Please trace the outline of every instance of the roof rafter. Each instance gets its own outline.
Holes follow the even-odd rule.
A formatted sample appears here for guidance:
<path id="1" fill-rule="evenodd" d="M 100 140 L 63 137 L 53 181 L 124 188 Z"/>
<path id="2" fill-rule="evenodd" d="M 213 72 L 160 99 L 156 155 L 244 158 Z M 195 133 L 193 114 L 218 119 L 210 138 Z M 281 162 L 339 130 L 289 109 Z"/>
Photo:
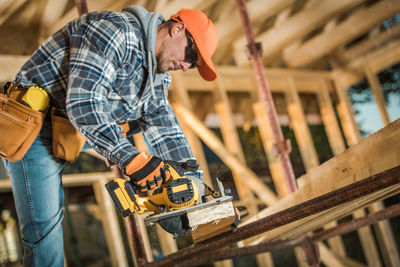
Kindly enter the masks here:
<path id="1" fill-rule="evenodd" d="M 304 66 L 326 55 L 331 52 L 337 47 L 350 41 L 364 33 L 374 26 L 383 22 L 400 11 L 400 2 L 397 0 L 383 0 L 367 8 L 363 9 L 349 17 L 349 18 L 330 31 L 319 35 L 303 44 L 298 48 L 284 55 L 285 60 L 290 67 L 297 67 Z"/>
<path id="2" fill-rule="evenodd" d="M 282 23 L 279 27 L 273 28 L 256 37 L 257 40 L 261 42 L 264 48 L 263 51 L 263 58 L 268 58 L 279 52 L 288 45 L 300 39 L 328 20 L 332 17 L 365 1 L 366 0 L 344 0 L 338 1 L 322 0 L 311 8 L 301 11 Z M 245 65 L 247 60 L 242 51 L 246 43 L 246 38 L 241 38 L 234 43 L 235 55 L 235 59 L 238 65 L 245 63 Z"/>

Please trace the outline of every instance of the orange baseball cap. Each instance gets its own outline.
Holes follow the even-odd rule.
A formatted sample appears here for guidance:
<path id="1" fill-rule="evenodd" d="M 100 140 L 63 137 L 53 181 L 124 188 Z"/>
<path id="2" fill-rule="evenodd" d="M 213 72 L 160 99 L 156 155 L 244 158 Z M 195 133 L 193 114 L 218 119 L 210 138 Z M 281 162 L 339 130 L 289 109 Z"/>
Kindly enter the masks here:
<path id="1" fill-rule="evenodd" d="M 219 40 L 218 33 L 216 28 L 212 22 L 203 12 L 195 10 L 187 9 L 182 9 L 171 17 L 171 19 L 175 21 L 184 23 L 188 32 L 192 36 L 199 53 L 203 61 L 203 62 L 199 67 L 198 65 L 198 70 L 202 78 L 208 81 L 216 80 L 217 76 L 216 70 L 211 58 L 215 51 Z"/>

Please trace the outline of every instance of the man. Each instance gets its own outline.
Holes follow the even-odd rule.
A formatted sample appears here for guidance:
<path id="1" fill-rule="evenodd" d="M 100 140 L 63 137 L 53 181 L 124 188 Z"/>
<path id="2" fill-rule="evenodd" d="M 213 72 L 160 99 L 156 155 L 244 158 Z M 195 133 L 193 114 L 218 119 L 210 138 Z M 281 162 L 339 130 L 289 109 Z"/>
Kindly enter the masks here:
<path id="1" fill-rule="evenodd" d="M 185 71 L 190 68 L 197 67 L 200 74 L 205 80 L 214 80 L 217 75 L 211 59 L 218 42 L 217 30 L 204 13 L 194 10 L 182 9 L 166 23 L 160 14 L 147 12 L 143 7 L 129 6 L 121 12 L 93 12 L 74 20 L 52 36 L 41 45 L 17 74 L 13 84 L 24 89 L 36 85 L 47 91 L 51 100 L 51 106 L 59 113 L 64 114 L 86 139 L 87 143 L 99 153 L 119 166 L 125 173 L 131 177 L 139 190 L 144 191 L 151 189 L 169 179 L 168 171 L 164 170 L 163 160 L 183 161 L 195 158 L 167 100 L 167 89 L 171 81 L 168 71 L 173 70 Z M 63 217 L 62 208 L 64 197 L 61 182 L 61 174 L 65 161 L 54 157 L 51 146 L 52 126 L 47 116 L 39 135 L 21 160 L 14 162 L 4 160 L 11 179 L 15 203 L 22 230 L 24 253 L 24 266 L 63 266 L 64 259 L 63 236 L 61 222 Z M 142 131 L 152 150 L 154 156 L 149 156 L 138 151 L 125 137 L 119 123 L 134 122 L 134 126 Z M 202 170 L 190 174 L 202 179 Z"/>

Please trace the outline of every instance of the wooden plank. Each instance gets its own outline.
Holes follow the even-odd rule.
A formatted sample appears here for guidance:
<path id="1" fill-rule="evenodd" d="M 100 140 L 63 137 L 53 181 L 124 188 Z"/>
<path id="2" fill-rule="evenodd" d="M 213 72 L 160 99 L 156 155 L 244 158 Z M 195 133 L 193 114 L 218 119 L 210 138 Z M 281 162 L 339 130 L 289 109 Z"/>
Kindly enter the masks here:
<path id="1" fill-rule="evenodd" d="M 172 15 L 179 11 L 181 8 L 194 9 L 199 10 L 203 10 L 210 6 L 210 5 L 214 3 L 214 0 L 200 0 L 184 1 L 180 1 L 174 0 L 169 2 L 167 5 L 162 6 L 162 8 L 155 11 L 160 13 L 167 19 Z"/>
<path id="2" fill-rule="evenodd" d="M 400 2 L 396 0 L 384 0 L 376 3 L 349 16 L 349 18 L 327 33 L 323 33 L 305 42 L 297 49 L 289 54 L 284 55 L 285 60 L 290 67 L 297 67 L 304 66 L 328 54 L 340 45 L 349 42 L 367 31 L 372 27 L 381 23 L 397 14 L 400 10 Z"/>
<path id="3" fill-rule="evenodd" d="M 153 261 L 153 251 L 152 251 L 148 232 L 144 220 L 147 215 L 143 214 L 139 215 L 138 213 L 137 215 L 138 219 L 138 223 L 141 234 L 142 239 L 145 252 L 147 261 L 149 262 Z"/>
<path id="4" fill-rule="evenodd" d="M 294 131 L 296 138 L 300 151 L 304 165 L 307 171 L 311 170 L 319 165 L 319 161 L 317 153 L 314 146 L 310 131 L 307 124 L 301 102 L 296 88 L 292 77 L 288 77 L 288 89 L 286 93 L 287 110 L 290 118 L 290 124 Z"/>
<path id="5" fill-rule="evenodd" d="M 190 128 L 188 128 L 183 119 L 179 117 L 179 114 L 177 114 L 179 120 L 187 138 L 193 150 L 195 156 L 199 163 L 199 164 L 203 171 L 203 179 L 206 184 L 212 186 L 211 178 L 206 159 L 202 145 L 200 141 L 193 132 Z M 182 74 L 176 72 L 173 74 L 174 86 L 173 90 L 175 99 L 187 107 L 191 110 L 191 104 L 186 86 L 185 87 L 185 82 L 182 78 Z"/>
<path id="6" fill-rule="evenodd" d="M 375 201 L 382 200 L 400 193 L 400 185 L 397 184 L 382 190 L 354 200 L 311 216 L 302 219 L 296 222 L 275 229 L 258 236 L 252 241 L 252 245 L 258 244 L 260 242 L 268 240 L 268 241 L 280 239 L 286 239 L 297 238 L 312 231 L 319 229 L 330 221 L 339 219 L 347 216 L 355 212 L 356 209 L 365 207 Z M 241 225 L 245 225 L 252 220 L 248 220 Z M 350 178 L 348 183 L 352 183 Z"/>
<path id="7" fill-rule="evenodd" d="M 345 65 L 354 59 L 367 54 L 372 50 L 380 47 L 388 43 L 389 41 L 397 39 L 400 35 L 400 24 L 396 24 L 391 27 L 381 32 L 376 36 L 353 46 L 341 53 L 335 55 L 337 61 Z"/>
<path id="8" fill-rule="evenodd" d="M 390 122 L 390 118 L 386 107 L 386 101 L 385 101 L 382 89 L 380 85 L 379 79 L 377 75 L 372 70 L 368 63 L 366 66 L 365 64 L 364 71 L 366 76 L 372 92 L 374 96 L 376 104 L 377 104 L 383 124 L 383 125 L 387 126 Z"/>
<path id="9" fill-rule="evenodd" d="M 319 242 L 317 244 L 321 259 L 321 260 L 326 266 L 331 267 L 337 267 L 341 266 L 343 267 L 348 266 L 345 264 L 338 258 L 332 253 L 329 250 L 323 243 Z"/>
<path id="10" fill-rule="evenodd" d="M 24 4 L 28 1 L 26 0 L 7 0 L 0 4 L 1 5 L 0 14 L 0 26 Z"/>
<path id="11" fill-rule="evenodd" d="M 330 86 L 329 81 L 325 79 L 321 79 L 321 88 L 317 95 L 320 108 L 321 115 L 330 146 L 335 156 L 341 153 L 345 150 L 345 146 L 343 138 L 340 129 L 331 100 L 329 93 Z M 342 239 L 339 237 L 335 237 L 328 240 L 328 242 L 334 253 L 343 257 L 345 257 L 346 253 Z M 324 226 L 324 229 L 333 227 L 337 225 L 337 221 L 333 221 Z"/>
<path id="12" fill-rule="evenodd" d="M 337 109 L 343 130 L 345 136 L 347 141 L 347 144 L 351 146 L 359 143 L 361 139 L 361 135 L 357 125 L 354 118 L 354 112 L 348 96 L 347 87 L 342 86 L 342 82 L 339 76 L 335 81 L 337 95 L 339 100 L 337 105 Z"/>
<path id="13" fill-rule="evenodd" d="M 340 236 L 336 236 L 327 240 L 328 243 L 331 249 L 333 254 L 339 255 L 343 257 L 346 257 L 346 250 L 343 241 Z M 324 229 L 328 229 L 337 226 L 337 222 L 335 220 L 324 225 Z"/>
<path id="14" fill-rule="evenodd" d="M 378 249 L 374 240 L 372 232 L 370 227 L 363 227 L 357 230 L 359 238 L 360 238 L 362 248 L 364 252 L 364 255 L 367 261 L 369 267 L 370 266 L 382 266 L 378 252 Z M 356 218 L 358 218 L 366 216 L 364 209 L 361 209 L 354 212 L 353 215 Z"/>
<path id="15" fill-rule="evenodd" d="M 233 116 L 230 105 L 227 93 L 222 83 L 221 75 L 215 82 L 217 88 L 213 92 L 215 110 L 219 116 L 221 122 L 220 127 L 223 137 L 224 143 L 230 153 L 236 157 L 244 164 L 246 164 L 244 153 L 240 142 L 238 133 L 235 124 L 233 120 Z M 237 192 L 240 200 L 245 203 L 246 208 L 247 207 L 249 214 L 253 215 L 257 212 L 257 208 L 255 205 L 254 197 L 252 193 L 243 180 L 238 177 L 238 173 L 233 170 L 233 176 Z"/>
<path id="16" fill-rule="evenodd" d="M 340 101 L 342 105 L 338 107 L 339 114 L 342 119 L 342 125 L 349 145 L 354 145 L 359 143 L 361 139 L 358 129 L 354 121 L 354 118 L 347 116 L 352 113 L 351 111 L 351 105 L 348 100 L 347 91 L 345 92 L 338 87 L 338 94 Z M 374 242 L 372 237 L 372 233 L 368 227 L 359 230 L 361 240 L 364 248 L 369 250 L 365 250 L 369 264 L 380 264 L 379 256 L 377 254 Z M 391 243 L 392 239 L 389 237 L 392 235 L 390 227 L 387 223 L 380 224 L 382 234 L 384 235 L 380 238 L 390 243 L 385 244 L 385 247 L 396 247 L 396 243 Z M 391 258 L 395 261 L 398 260 L 398 254 L 396 260 L 396 255 Z M 364 214 L 360 210 L 358 216 L 363 216 Z M 340 86 L 340 80 L 336 80 L 338 85 Z M 347 114 L 344 113 L 347 108 Z M 390 254 L 390 252 L 386 252 L 384 253 Z M 378 203 L 377 205 L 383 205 Z"/>
<path id="17" fill-rule="evenodd" d="M 388 126 L 364 139 L 358 144 L 351 147 L 346 151 L 327 161 L 310 172 L 297 179 L 302 181 L 303 186 L 293 193 L 281 199 L 266 209 L 258 213 L 258 215 L 248 219 L 245 223 L 250 222 L 307 200 L 361 180 L 365 178 L 391 168 L 398 166 L 400 163 L 400 143 L 397 141 L 400 134 L 400 118 Z"/>
<path id="18" fill-rule="evenodd" d="M 42 16 L 39 43 L 41 43 L 50 35 L 48 32 L 48 28 L 49 28 L 60 19 L 63 14 L 68 3 L 68 0 L 51 0 L 47 1 L 46 6 L 41 9 L 44 10 L 44 11 Z"/>
<path id="19" fill-rule="evenodd" d="M 0 55 L 0 82 L 6 82 L 14 80 L 16 74 L 23 65 L 30 58 L 26 56 L 16 55 Z"/>
<path id="20" fill-rule="evenodd" d="M 258 96 L 252 107 L 254 111 L 256 118 L 258 122 L 258 128 L 263 144 L 265 153 L 266 153 L 268 161 L 268 166 L 270 170 L 271 174 L 278 196 L 283 196 L 288 195 L 289 191 L 286 185 L 285 176 L 283 169 L 283 165 L 281 159 L 276 152 L 277 150 L 275 144 L 272 130 L 269 118 L 267 115 L 267 112 L 265 104 L 262 99 Z"/>
<path id="21" fill-rule="evenodd" d="M 334 155 L 337 155 L 341 153 L 345 150 L 345 145 L 338 121 L 337 120 L 334 108 L 333 107 L 331 98 L 329 93 L 331 85 L 330 85 L 328 80 L 324 79 L 320 79 L 321 87 L 317 94 L 320 111 L 322 119 L 328 139 L 331 148 Z"/>
<path id="22" fill-rule="evenodd" d="M 269 1 L 259 0 L 251 0 L 246 3 L 249 16 L 251 22 L 261 19 L 265 20 L 268 18 L 273 16 L 280 11 L 290 6 L 295 1 L 291 0 L 273 0 Z M 231 12 L 229 18 L 221 17 L 215 24 L 219 34 L 220 40 L 219 46 L 224 46 L 231 43 L 235 38 L 243 34 L 241 20 L 239 14 L 239 12 L 236 7 L 235 10 Z M 241 49 L 244 50 L 244 44 Z"/>
<path id="23" fill-rule="evenodd" d="M 199 210 L 192 211 L 187 213 L 188 223 L 192 229 L 191 233 L 194 243 L 197 243 L 219 234 L 233 230 L 231 226 L 233 223 L 235 218 L 235 214 L 234 207 L 231 201 L 226 202 L 213 206 L 209 207 Z"/>
<path id="24" fill-rule="evenodd" d="M 266 68 L 265 70 L 270 87 L 272 92 L 285 92 L 287 89 L 287 82 L 286 78 L 292 75 L 297 88 L 300 93 L 304 92 L 307 93 L 315 93 L 319 90 L 320 86 L 319 82 L 315 80 L 318 78 L 331 78 L 332 74 L 326 71 L 307 71 L 287 69 Z M 229 66 L 222 66 L 217 69 L 218 74 L 224 77 L 222 81 L 224 86 L 228 93 L 235 92 L 251 92 L 255 88 L 253 83 L 254 73 L 252 69 L 245 68 L 247 69 Z M 215 84 L 205 81 L 199 77 L 198 72 L 190 70 L 180 74 L 185 85 L 190 92 L 201 91 L 211 91 L 215 90 Z M 178 84 L 174 78 L 170 88 L 173 91 Z M 177 73 L 173 73 L 173 77 L 175 77 Z"/>
<path id="25" fill-rule="evenodd" d="M 399 254 L 398 249 L 390 223 L 388 220 L 383 220 L 374 225 L 375 231 L 378 237 L 378 242 L 381 248 L 383 255 L 383 259 L 386 266 L 400 266 L 400 258 Z M 384 203 L 381 201 L 373 203 L 373 204 L 367 208 L 373 213 L 377 212 L 385 208 Z"/>
<path id="26" fill-rule="evenodd" d="M 171 234 L 167 232 L 158 225 L 157 223 L 156 230 L 159 237 L 159 240 L 162 253 L 164 256 L 175 252 L 178 250 L 177 243 L 176 241 Z"/>
<path id="27" fill-rule="evenodd" d="M 281 26 L 267 31 L 256 37 L 256 39 L 261 42 L 264 48 L 263 51 L 263 58 L 268 58 L 279 52 L 286 46 L 300 39 L 323 23 L 328 19 L 365 1 L 363 0 L 345 0 L 333 2 L 329 0 L 324 0 L 317 3 L 314 7 L 296 14 L 281 24 Z M 235 55 L 235 59 L 239 65 L 245 63 L 243 56 L 243 48 L 246 44 L 246 38 L 242 38 L 234 43 Z"/>
<path id="28" fill-rule="evenodd" d="M 187 109 L 180 104 L 175 103 L 173 106 L 175 111 L 190 128 L 202 139 L 227 166 L 239 174 L 238 176 L 245 181 L 247 185 L 251 190 L 257 194 L 258 198 L 268 205 L 274 203 L 277 199 L 275 195 L 248 167 L 241 163 L 242 162 L 230 153 L 229 153 L 220 140 L 201 122 Z"/>
<path id="29" fill-rule="evenodd" d="M 106 239 L 108 251 L 109 251 L 112 266 L 118 267 L 121 266 L 128 266 L 128 265 L 122 238 L 118 221 L 116 216 L 117 216 L 114 205 L 105 187 L 106 179 L 102 179 L 97 181 L 93 185 L 94 192 L 95 194 L 96 200 L 100 207 L 101 213 L 100 215 Z"/>
<path id="30" fill-rule="evenodd" d="M 368 63 L 372 72 L 376 73 L 389 67 L 400 62 L 400 40 L 393 40 L 386 45 L 366 55 L 361 56 L 351 61 L 346 65 L 346 69 L 358 71 L 362 73 L 363 67 Z"/>

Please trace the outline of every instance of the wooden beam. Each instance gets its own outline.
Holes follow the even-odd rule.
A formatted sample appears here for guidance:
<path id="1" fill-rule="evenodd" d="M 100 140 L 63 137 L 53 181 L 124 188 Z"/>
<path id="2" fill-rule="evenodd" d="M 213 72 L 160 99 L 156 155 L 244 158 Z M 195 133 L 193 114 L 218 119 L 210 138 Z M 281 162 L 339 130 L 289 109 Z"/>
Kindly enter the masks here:
<path id="1" fill-rule="evenodd" d="M 40 35 L 39 40 L 40 38 L 39 43 L 41 43 L 49 36 L 48 29 L 61 18 L 69 1 L 67 0 L 48 0 L 46 5 L 43 9 L 44 11 L 42 17 Z"/>
<path id="2" fill-rule="evenodd" d="M 377 238 L 379 246 L 380 244 L 381 251 L 383 255 L 384 262 L 386 266 L 400 266 L 400 256 L 398 251 L 398 247 L 395 240 L 393 232 L 391 228 L 390 222 L 387 220 L 383 220 L 374 225 L 375 232 L 377 233 Z M 379 201 L 374 203 L 370 206 L 368 208 L 371 213 L 374 213 L 383 210 L 385 207 L 383 202 Z"/>
<path id="3" fill-rule="evenodd" d="M 15 11 L 19 9 L 21 6 L 27 2 L 27 0 L 6 0 L 0 4 L 0 26 L 12 15 L 13 15 Z"/>
<path id="4" fill-rule="evenodd" d="M 304 66 L 332 52 L 335 48 L 352 40 L 369 30 L 372 27 L 381 23 L 395 15 L 400 11 L 400 2 L 396 0 L 384 0 L 372 5 L 355 13 L 336 27 L 327 33 L 323 33 L 302 44 L 299 48 L 289 54 L 284 55 L 285 60 L 290 67 L 297 67 Z"/>
<path id="5" fill-rule="evenodd" d="M 176 113 L 182 118 L 183 122 L 187 124 L 214 152 L 231 170 L 233 170 L 239 174 L 238 177 L 245 181 L 247 185 L 252 191 L 256 193 L 259 199 L 260 199 L 267 205 L 274 203 L 277 199 L 274 193 L 246 166 L 239 160 L 234 156 L 230 153 L 227 150 L 222 143 L 210 130 L 205 127 L 203 123 L 196 118 L 189 110 L 180 104 L 175 103 L 173 106 Z"/>
<path id="6" fill-rule="evenodd" d="M 329 143 L 334 155 L 337 155 L 341 153 L 345 150 L 345 144 L 335 112 L 330 95 L 331 88 L 330 90 L 331 85 L 328 80 L 324 79 L 320 79 L 321 87 L 317 94 L 320 111 L 322 119 L 328 139 Z"/>
<path id="7" fill-rule="evenodd" d="M 381 32 L 373 38 L 362 42 L 353 46 L 341 53 L 335 55 L 337 61 L 342 64 L 345 65 L 354 59 L 360 57 L 367 54 L 374 49 L 376 49 L 388 43 L 389 41 L 397 39 L 400 35 L 400 23 L 399 23 Z"/>
<path id="8" fill-rule="evenodd" d="M 365 65 L 364 70 L 366 76 L 372 92 L 374 96 L 376 104 L 377 104 L 383 124 L 383 125 L 387 126 L 390 122 L 390 118 L 386 107 L 386 103 L 380 83 L 379 79 L 376 73 L 373 72 L 369 64 Z"/>
<path id="9" fill-rule="evenodd" d="M 290 119 L 290 124 L 294 131 L 301 155 L 306 171 L 310 171 L 311 170 L 319 165 L 319 161 L 317 153 L 314 146 L 310 131 L 307 124 L 302 106 L 298 92 L 296 88 L 292 77 L 288 77 L 288 89 L 286 95 L 287 108 Z"/>
<path id="10" fill-rule="evenodd" d="M 287 89 L 287 76 L 293 76 L 296 87 L 301 94 L 303 92 L 314 93 L 318 92 L 320 85 L 316 80 L 316 78 L 332 78 L 332 73 L 325 71 L 309 71 L 290 69 L 265 68 L 265 70 L 268 81 L 272 92 L 285 92 Z M 253 83 L 254 75 L 254 71 L 250 68 L 244 68 L 229 66 L 221 66 L 217 68 L 218 74 L 224 77 L 222 82 L 228 93 L 237 92 L 252 92 L 255 88 Z M 188 88 L 189 91 L 211 91 L 215 90 L 215 84 L 203 80 L 198 74 L 197 70 L 190 70 L 181 74 L 183 82 Z M 177 84 L 173 81 L 170 87 L 173 90 Z M 175 73 L 173 73 L 173 77 L 175 77 Z"/>
<path id="11" fill-rule="evenodd" d="M 127 259 L 119 225 L 115 208 L 114 204 L 111 199 L 105 187 L 107 180 L 103 179 L 100 179 L 94 183 L 93 187 L 97 203 L 99 204 L 101 212 L 100 214 L 103 227 L 107 243 L 107 247 L 110 255 L 112 266 L 128 266 Z"/>
<path id="12" fill-rule="evenodd" d="M 386 45 L 381 48 L 374 51 L 366 55 L 361 56 L 351 61 L 346 65 L 346 69 L 358 71 L 362 73 L 364 67 L 367 63 L 371 71 L 376 73 L 391 66 L 400 62 L 400 40 L 393 40 Z"/>
<path id="13" fill-rule="evenodd" d="M 263 46 L 263 58 L 268 58 L 279 52 L 288 45 L 300 39 L 322 24 L 331 17 L 339 14 L 344 11 L 349 9 L 365 1 L 366 0 L 345 0 L 333 2 L 329 0 L 322 0 L 312 8 L 300 12 L 282 23 L 280 27 L 274 28 L 257 36 L 257 40 L 261 42 Z M 246 38 L 242 38 L 234 43 L 235 55 L 235 59 L 239 65 L 242 64 L 243 58 L 236 57 L 236 54 L 243 54 L 243 49 L 246 44 Z"/>
<path id="14" fill-rule="evenodd" d="M 0 82 L 14 81 L 15 76 L 19 70 L 25 63 L 29 58 L 30 57 L 18 55 L 0 55 Z"/>
<path id="15" fill-rule="evenodd" d="M 293 193 L 279 200 L 275 203 L 252 218 L 249 218 L 244 224 L 251 222 L 307 200 L 361 180 L 370 176 L 400 165 L 400 143 L 396 141 L 400 133 L 400 118 L 386 127 L 368 137 L 339 155 L 327 161 L 312 171 L 302 176 L 298 180 L 303 186 Z M 337 208 L 335 212 L 331 210 L 317 216 L 321 221 L 318 223 L 324 223 L 323 219 L 336 219 L 344 215 L 345 209 L 350 212 L 356 208 L 364 206 L 368 204 L 375 199 L 389 196 L 399 191 L 400 187 L 397 184 L 396 187 L 391 188 L 384 192 L 379 193 L 373 197 L 369 196 L 362 201 L 358 200 L 352 204 L 348 203 Z M 285 230 L 284 229 L 265 233 L 270 239 Z M 312 225 L 312 217 L 305 224 L 308 227 L 319 227 L 319 224 Z M 297 229 L 299 224 L 304 225 L 303 223 L 290 225 L 290 229 Z"/>
<path id="16" fill-rule="evenodd" d="M 348 94 L 347 87 L 343 86 L 342 81 L 339 76 L 335 80 L 336 90 L 339 101 L 337 105 L 337 109 L 340 119 L 344 134 L 347 140 L 347 144 L 351 146 L 359 143 L 361 139 L 361 134 L 355 121 L 354 116 L 354 112 L 351 105 Z"/>
<path id="17" fill-rule="evenodd" d="M 205 9 L 214 3 L 214 0 L 201 0 L 181 1 L 174 0 L 169 2 L 167 5 L 164 5 L 159 9 L 155 11 L 160 13 L 167 19 L 172 15 L 177 12 L 182 8 L 194 9 L 199 10 L 203 10 Z"/>
<path id="18" fill-rule="evenodd" d="M 251 23 L 261 19 L 265 20 L 270 17 L 274 16 L 277 13 L 293 4 L 294 0 L 272 0 L 268 1 L 260 0 L 251 0 L 246 3 L 249 16 Z M 227 19 L 227 17 L 221 17 L 215 24 L 217 28 L 219 34 L 220 40 L 220 46 L 224 46 L 232 42 L 236 38 L 243 34 L 242 26 L 241 22 L 237 8 L 230 13 L 230 15 Z M 244 45 L 240 48 L 243 52 Z"/>
<path id="19" fill-rule="evenodd" d="M 221 122 L 220 127 L 223 137 L 224 143 L 230 153 L 236 157 L 244 164 L 246 164 L 245 157 L 239 138 L 236 126 L 233 120 L 233 116 L 228 97 L 226 90 L 224 87 L 222 82 L 223 78 L 221 76 L 215 81 L 216 87 L 213 94 L 215 110 L 219 116 Z M 249 212 L 249 214 L 253 215 L 257 212 L 257 208 L 255 204 L 254 197 L 252 193 L 249 189 L 244 181 L 238 177 L 238 173 L 233 170 L 233 176 L 237 192 L 240 200 L 244 202 Z"/>
<path id="20" fill-rule="evenodd" d="M 203 171 L 203 178 L 205 183 L 212 186 L 212 182 L 207 162 L 203 148 L 201 143 L 197 136 L 193 132 L 189 127 L 185 124 L 183 119 L 179 117 L 179 114 L 177 114 L 182 127 L 189 142 L 193 150 L 195 156 L 199 163 L 199 164 Z M 174 87 L 173 85 L 174 98 L 181 103 L 187 107 L 191 110 L 192 108 L 191 101 L 190 101 L 187 87 L 185 86 L 186 84 L 182 78 L 182 74 L 177 72 L 173 73 L 173 81 Z"/>
<path id="21" fill-rule="evenodd" d="M 351 105 L 347 93 L 347 89 L 341 85 L 341 81 L 340 76 L 337 76 L 335 80 L 337 87 L 337 91 L 339 99 L 338 109 L 339 115 L 342 121 L 342 126 L 349 145 L 352 146 L 358 144 L 361 140 L 361 136 L 359 131 L 357 125 L 354 120 L 354 116 L 350 116 L 350 114 L 353 114 Z M 379 255 L 378 255 L 376 246 L 372 236 L 372 233 L 368 227 L 365 227 L 358 230 L 361 241 L 369 264 L 372 265 L 380 265 Z M 383 223 L 379 225 L 382 227 L 381 233 L 383 233 L 382 239 L 387 242 L 391 242 L 390 235 L 391 229 L 387 223 Z M 365 212 L 362 210 L 358 210 L 355 214 L 356 217 L 361 217 L 365 215 Z M 396 247 L 395 243 L 387 243 L 385 247 Z M 377 209 L 378 205 L 383 205 L 377 202 L 377 204 L 373 204 L 372 209 Z M 394 260 L 397 258 L 393 255 L 392 259 Z M 391 252 L 387 252 L 388 254 Z"/>

